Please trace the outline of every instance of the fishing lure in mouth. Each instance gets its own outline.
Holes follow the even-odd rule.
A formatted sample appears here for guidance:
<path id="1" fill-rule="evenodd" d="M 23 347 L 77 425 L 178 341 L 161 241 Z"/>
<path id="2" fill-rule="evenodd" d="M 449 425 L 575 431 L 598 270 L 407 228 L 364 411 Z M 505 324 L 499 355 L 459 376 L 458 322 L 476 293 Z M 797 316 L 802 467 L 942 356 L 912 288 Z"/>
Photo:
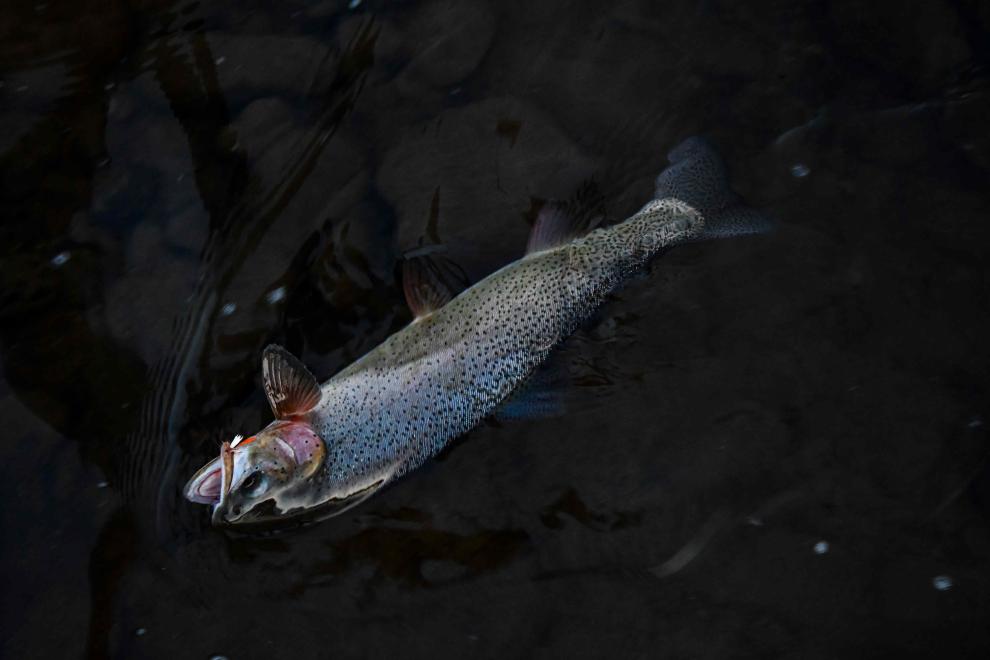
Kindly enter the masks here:
<path id="1" fill-rule="evenodd" d="M 669 153 L 669 166 L 657 177 L 654 198 L 626 221 L 576 237 L 568 218 L 548 207 L 536 219 L 526 254 L 455 296 L 428 258 L 405 261 L 402 284 L 415 320 L 322 385 L 299 360 L 279 346 L 268 346 L 262 356 L 263 383 L 276 420 L 253 436 L 224 443 L 219 456 L 199 470 L 184 487 L 188 500 L 212 506 L 214 525 L 234 525 L 278 520 L 316 511 L 338 513 L 363 501 L 383 486 L 415 468 L 498 409 L 564 339 L 602 304 L 606 297 L 661 250 L 683 243 L 767 231 L 772 224 L 765 216 L 743 205 L 729 187 L 725 166 L 713 148 L 701 138 L 689 138 Z"/>

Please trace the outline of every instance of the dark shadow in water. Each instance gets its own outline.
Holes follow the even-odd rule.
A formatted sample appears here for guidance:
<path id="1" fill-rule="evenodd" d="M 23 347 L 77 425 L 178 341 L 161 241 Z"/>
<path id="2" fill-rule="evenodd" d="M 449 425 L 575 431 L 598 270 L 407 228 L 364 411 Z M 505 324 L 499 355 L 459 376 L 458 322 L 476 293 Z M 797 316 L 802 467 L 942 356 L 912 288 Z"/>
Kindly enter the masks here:
<path id="1" fill-rule="evenodd" d="M 102 275 L 98 270 L 81 279 L 65 277 L 48 266 L 49 255 L 71 246 L 75 264 L 98 263 L 99 254 L 86 259 L 93 246 L 56 244 L 49 237 L 65 236 L 72 213 L 89 205 L 97 145 L 88 145 L 89 158 L 56 156 L 65 146 L 44 141 L 64 122 L 106 123 L 107 94 L 87 89 L 61 99 L 57 107 L 3 159 L 3 171 L 21 171 L 20 180 L 5 185 L 4 196 L 27 212 L 32 199 L 43 198 L 54 177 L 89 182 L 61 197 L 60 224 L 22 223 L 3 232 L 10 257 L 2 270 L 3 286 L 2 358 L 6 378 L 22 401 L 67 437 L 81 439 L 83 453 L 102 468 L 111 486 L 123 496 L 123 508 L 112 514 L 97 539 L 90 562 L 92 601 L 87 654 L 93 658 L 106 656 L 115 594 L 140 539 L 149 532 L 162 540 L 168 536 L 177 496 L 178 436 L 187 420 L 188 397 L 201 396 L 197 388 L 208 381 L 203 353 L 218 346 L 214 330 L 224 290 L 251 259 L 263 234 L 269 230 L 305 181 L 360 92 L 364 74 L 371 66 L 378 31 L 371 19 L 358 30 L 347 47 L 319 69 L 332 79 L 295 157 L 274 189 L 265 190 L 251 175 L 243 155 L 222 147 L 221 133 L 229 128 L 230 116 L 218 85 L 215 59 L 202 32 L 171 32 L 168 14 L 135 60 L 147 57 L 177 122 L 185 133 L 194 164 L 196 187 L 211 220 L 196 291 L 184 314 L 174 320 L 174 345 L 162 361 L 148 369 L 137 356 L 110 338 L 89 310 Z M 244 364 L 239 380 L 249 384 L 255 370 L 253 357 L 270 330 L 235 348 Z M 61 369 L 37 369 L 43 358 L 28 351 L 35 349 L 51 352 L 53 346 L 62 349 Z M 53 246 L 26 257 L 15 253 L 20 245 Z M 292 263 L 280 283 L 291 287 L 294 273 L 306 272 Z M 87 72 L 88 80 L 98 85 L 105 72 Z M 55 162 L 63 171 L 49 170 Z M 302 250 L 315 248 L 311 241 Z"/>
<path id="2" fill-rule="evenodd" d="M 249 267 L 261 238 L 277 221 L 280 214 L 305 181 L 343 118 L 347 115 L 360 91 L 364 74 L 373 63 L 373 48 L 378 32 L 370 21 L 356 35 L 337 61 L 333 82 L 300 151 L 274 190 L 261 190 L 249 177 L 243 194 L 230 196 L 226 189 L 206 189 L 220 196 L 215 200 L 205 199 L 205 205 L 211 209 L 211 230 L 203 252 L 199 283 L 185 314 L 175 322 L 174 343 L 165 360 L 153 368 L 151 395 L 144 402 L 137 432 L 133 434 L 129 443 L 143 447 L 126 467 L 124 494 L 129 501 L 143 488 L 155 491 L 151 498 L 141 497 L 140 501 L 153 502 L 157 533 L 164 534 L 168 526 L 167 517 L 174 506 L 177 492 L 178 435 L 187 415 L 187 396 L 196 396 L 194 384 L 205 382 L 201 370 L 206 364 L 204 352 L 217 348 L 215 328 L 225 291 L 241 270 Z M 264 343 L 269 331 L 260 331 L 254 346 L 241 345 L 242 380 L 249 378 L 256 368 L 250 359 Z M 197 49 L 207 49 L 207 53 L 198 59 L 208 69 L 213 61 L 205 42 L 197 45 Z M 291 285 L 292 274 L 287 272 L 278 279 Z M 194 149 L 194 153 L 213 154 L 213 149 Z M 225 158 L 213 164 L 223 168 Z M 267 287 L 258 292 L 259 299 Z"/>
<path id="3" fill-rule="evenodd" d="M 197 384 L 209 382 L 205 352 L 222 349 L 238 351 L 235 361 L 244 365 L 239 374 L 225 374 L 237 392 L 236 382 L 250 382 L 256 368 L 252 358 L 265 342 L 270 330 L 260 331 L 251 343 L 218 344 L 215 328 L 225 290 L 241 270 L 249 266 L 262 236 L 268 231 L 310 174 L 317 160 L 359 94 L 364 74 L 371 66 L 377 30 L 370 21 L 361 28 L 336 63 L 333 81 L 299 153 L 274 190 L 263 190 L 251 176 L 242 159 L 217 148 L 219 133 L 227 127 L 228 117 L 216 80 L 215 61 L 202 35 L 191 35 L 195 62 L 188 62 L 163 40 L 151 49 L 157 77 L 190 141 L 200 194 L 210 214 L 210 232 L 202 257 L 199 284 L 186 313 L 175 321 L 174 343 L 164 360 L 152 368 L 150 393 L 142 405 L 137 428 L 125 445 L 131 450 L 120 457 L 121 490 L 127 503 L 154 520 L 153 534 L 160 540 L 175 538 L 172 517 L 178 503 L 179 436 L 187 419 L 190 397 L 197 397 Z M 197 103 L 173 93 L 171 81 L 185 81 L 200 78 L 205 94 Z M 305 272 L 290 265 L 278 281 L 291 289 L 297 273 Z M 313 241 L 303 246 L 303 260 L 313 247 Z M 259 298 L 268 287 L 258 291 Z"/>
<path id="4" fill-rule="evenodd" d="M 385 527 L 375 527 L 362 530 L 352 536 L 327 544 L 329 560 L 318 562 L 288 589 L 291 595 L 299 595 L 311 587 L 318 587 L 330 577 L 348 573 L 359 565 L 374 565 L 374 576 L 368 588 L 379 578 L 389 578 L 413 587 L 432 587 L 468 579 L 497 569 L 511 561 L 527 544 L 529 537 L 523 530 L 501 529 L 483 529 L 470 534 L 463 534 L 430 528 L 404 529 Z"/>
<path id="5" fill-rule="evenodd" d="M 85 656 L 94 659 L 109 657 L 109 636 L 114 620 L 114 605 L 117 592 L 131 564 L 138 554 L 139 530 L 130 512 L 125 509 L 118 509 L 105 523 L 99 534 L 90 557 L 88 574 L 90 587 L 90 616 Z"/>
<path id="6" fill-rule="evenodd" d="M 590 528 L 603 531 L 620 529 L 641 524 L 643 516 L 643 511 L 618 511 L 610 513 L 600 513 L 592 511 L 580 498 L 574 488 L 569 488 L 552 504 L 544 508 L 540 518 L 544 525 L 551 529 L 558 529 L 564 524 L 561 517 L 565 515 Z"/>

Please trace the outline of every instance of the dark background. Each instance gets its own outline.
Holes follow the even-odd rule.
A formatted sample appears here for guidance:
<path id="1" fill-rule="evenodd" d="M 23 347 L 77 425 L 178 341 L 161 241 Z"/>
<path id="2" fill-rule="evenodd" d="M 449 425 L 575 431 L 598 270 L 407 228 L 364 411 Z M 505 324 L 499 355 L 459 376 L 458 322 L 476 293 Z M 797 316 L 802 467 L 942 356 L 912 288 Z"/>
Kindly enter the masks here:
<path id="1" fill-rule="evenodd" d="M 990 88 L 990 4 L 973 0 L 918 2 L 359 2 L 79 2 L 8 3 L 0 14 L 0 421 L 2 652 L 3 657 L 232 658 L 291 657 L 986 658 L 990 647 L 990 471 L 988 464 Z M 781 221 L 776 234 L 680 248 L 659 260 L 562 349 L 569 407 L 563 417 L 484 424 L 430 464 L 343 516 L 301 529 L 249 536 L 210 530 L 207 509 L 183 502 L 179 487 L 232 433 L 254 431 L 271 419 L 259 387 L 259 351 L 269 342 L 283 343 L 325 379 L 409 321 L 395 269 L 403 250 L 438 240 L 474 280 L 521 255 L 533 216 L 548 199 L 566 200 L 619 221 L 645 202 L 668 149 L 694 133 L 708 136 L 726 156 L 737 191 Z"/>

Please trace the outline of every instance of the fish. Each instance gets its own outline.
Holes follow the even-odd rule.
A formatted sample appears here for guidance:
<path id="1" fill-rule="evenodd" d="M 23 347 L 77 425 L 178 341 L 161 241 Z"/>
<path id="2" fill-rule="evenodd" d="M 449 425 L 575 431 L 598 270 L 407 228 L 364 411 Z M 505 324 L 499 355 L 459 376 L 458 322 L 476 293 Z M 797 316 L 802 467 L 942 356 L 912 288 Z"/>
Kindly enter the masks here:
<path id="1" fill-rule="evenodd" d="M 692 136 L 668 153 L 669 164 L 656 179 L 654 197 L 627 220 L 579 235 L 563 213 L 548 205 L 535 221 L 525 255 L 455 295 L 426 257 L 409 260 L 403 267 L 403 289 L 415 319 L 321 385 L 300 360 L 283 348 L 272 344 L 262 352 L 262 381 L 275 420 L 255 435 L 223 444 L 220 455 L 194 474 L 183 490 L 188 501 L 213 506 L 211 522 L 220 527 L 279 521 L 319 512 L 327 517 L 346 511 L 435 456 L 440 450 L 490 416 L 517 392 L 553 351 L 606 301 L 606 297 L 666 248 L 710 239 L 767 232 L 775 224 L 768 216 L 745 205 L 729 186 L 726 166 L 713 146 L 703 138 Z"/>

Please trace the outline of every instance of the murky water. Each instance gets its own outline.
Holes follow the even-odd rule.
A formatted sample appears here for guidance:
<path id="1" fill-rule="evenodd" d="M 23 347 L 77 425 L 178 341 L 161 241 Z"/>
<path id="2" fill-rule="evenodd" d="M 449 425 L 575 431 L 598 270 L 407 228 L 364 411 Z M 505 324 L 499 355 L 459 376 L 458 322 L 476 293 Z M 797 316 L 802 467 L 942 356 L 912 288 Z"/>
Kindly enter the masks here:
<path id="1" fill-rule="evenodd" d="M 990 642 L 990 449 L 987 442 L 990 311 L 990 79 L 990 15 L 984 2 L 933 2 L 909 10 L 899 3 L 617 3 L 363 2 L 280 3 L 21 3 L 0 15 L 0 182 L 3 207 L 0 318 L 3 657 L 620 657 L 709 658 L 986 657 Z M 207 510 L 182 500 L 180 486 L 231 434 L 255 430 L 270 419 L 260 386 L 259 354 L 266 343 L 282 343 L 325 379 L 409 321 L 395 267 L 403 251 L 434 240 L 475 280 L 521 254 L 536 210 L 548 199 L 572 199 L 616 221 L 646 200 L 667 149 L 693 133 L 710 136 L 729 161 L 737 191 L 781 220 L 777 234 L 681 248 L 664 256 L 567 344 L 559 357 L 569 379 L 565 416 L 484 424 L 424 468 L 339 518 L 278 533 L 243 535 L 210 529 Z"/>

